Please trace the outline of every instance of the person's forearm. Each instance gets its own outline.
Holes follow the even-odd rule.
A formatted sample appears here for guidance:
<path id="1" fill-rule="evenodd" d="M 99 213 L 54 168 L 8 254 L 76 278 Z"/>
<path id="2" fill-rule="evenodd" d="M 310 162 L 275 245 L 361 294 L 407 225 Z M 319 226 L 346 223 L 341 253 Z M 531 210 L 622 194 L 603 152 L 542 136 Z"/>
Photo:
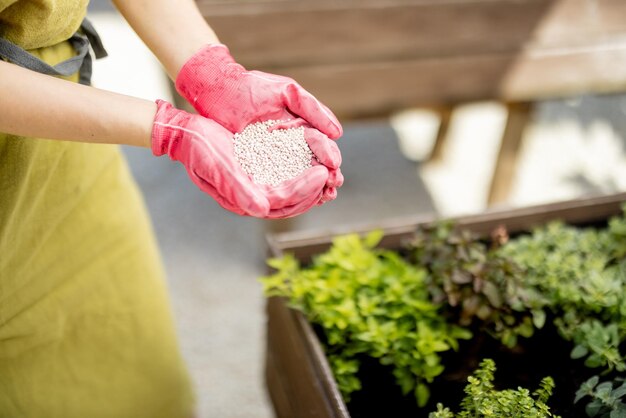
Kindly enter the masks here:
<path id="1" fill-rule="evenodd" d="M 151 132 L 156 106 L 153 102 L 109 92 L 36 73 L 5 62 L 0 61 L 0 132 L 21 136 L 95 143 L 121 144 L 150 147 Z"/>
<path id="2" fill-rule="evenodd" d="M 219 42 L 218 38 L 202 16 L 193 0 L 113 0 L 115 5 L 134 30 L 164 66 L 170 78 L 175 79 L 180 69 L 187 60 L 204 45 Z"/>

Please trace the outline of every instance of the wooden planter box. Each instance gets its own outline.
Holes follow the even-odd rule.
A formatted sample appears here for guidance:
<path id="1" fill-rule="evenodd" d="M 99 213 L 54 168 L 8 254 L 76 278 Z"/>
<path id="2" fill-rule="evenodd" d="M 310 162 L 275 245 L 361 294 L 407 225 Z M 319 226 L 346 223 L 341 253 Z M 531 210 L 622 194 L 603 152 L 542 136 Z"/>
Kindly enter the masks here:
<path id="1" fill-rule="evenodd" d="M 321 344 L 307 319 L 299 312 L 288 308 L 282 298 L 269 298 L 267 305 L 268 324 L 267 328 L 266 379 L 267 387 L 278 418 L 349 418 L 350 414 L 342 398 L 324 354 Z M 549 221 L 559 219 L 569 224 L 581 225 L 604 221 L 611 216 L 621 213 L 621 205 L 626 199 L 626 193 L 612 195 L 511 210 L 495 211 L 456 219 L 460 226 L 486 236 L 498 226 L 504 224 L 510 233 L 527 231 Z M 271 255 L 276 257 L 289 252 L 305 264 L 313 256 L 328 249 L 334 236 L 354 231 L 333 230 L 316 233 L 287 233 L 270 235 L 268 239 Z M 366 232 L 373 229 L 384 229 L 385 235 L 379 246 L 391 249 L 398 249 L 404 240 L 410 237 L 418 226 L 433 222 L 432 218 L 414 218 L 385 222 L 360 229 L 356 232 Z"/>

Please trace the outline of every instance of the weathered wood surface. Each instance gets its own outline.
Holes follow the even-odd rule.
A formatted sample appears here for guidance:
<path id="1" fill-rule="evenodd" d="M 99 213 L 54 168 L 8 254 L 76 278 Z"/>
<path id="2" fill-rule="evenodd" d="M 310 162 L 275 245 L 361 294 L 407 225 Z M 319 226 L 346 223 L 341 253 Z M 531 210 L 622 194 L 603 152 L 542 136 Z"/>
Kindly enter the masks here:
<path id="1" fill-rule="evenodd" d="M 366 62 L 438 56 L 465 55 L 515 51 L 531 43 L 553 46 L 570 46 L 582 41 L 626 33 L 626 2 L 619 0 L 317 0 L 232 1 L 198 0 L 198 4 L 209 22 L 242 63 L 250 62 L 262 66 L 298 66 L 324 63 L 328 64 Z"/>
<path id="2" fill-rule="evenodd" d="M 307 411 L 308 416 L 324 418 L 344 418 L 335 412 L 338 408 L 337 402 L 333 402 L 332 392 L 338 390 L 327 390 L 323 382 L 333 381 L 331 372 L 319 364 L 319 359 L 323 356 L 315 351 L 319 346 L 314 347 L 308 339 L 314 335 L 308 322 L 291 310 L 285 309 L 282 299 L 273 298 L 268 301 L 267 310 L 268 317 L 267 336 L 267 343 L 265 372 L 267 384 L 274 389 L 269 393 L 278 418 L 291 418 L 300 416 L 303 411 Z M 308 336 L 304 338 L 293 338 L 300 335 Z M 292 393 L 298 393 L 298 396 L 291 396 Z"/>
<path id="3" fill-rule="evenodd" d="M 626 0 L 293 0 L 237 1 L 197 0 L 202 12 L 238 61 L 248 67 L 288 75 L 297 80 L 343 117 L 384 114 L 393 110 L 419 105 L 434 105 L 493 98 L 513 101 L 569 95 L 584 92 L 609 92 L 626 90 Z"/>
<path id="4" fill-rule="evenodd" d="M 299 313 L 288 308 L 283 298 L 269 298 L 267 304 L 267 313 L 268 319 L 265 376 L 276 418 L 308 417 L 313 418 L 349 418 L 349 414 L 337 387 L 334 378 L 318 340 L 308 321 Z"/>
<path id="5" fill-rule="evenodd" d="M 349 414 L 339 392 L 317 336 L 304 316 L 299 312 L 289 309 L 282 298 L 270 298 L 267 305 L 268 321 L 266 368 L 266 380 L 277 418 L 349 418 Z M 626 193 L 611 195 L 510 210 L 495 211 L 456 219 L 459 224 L 479 234 L 488 234 L 496 227 L 504 223 L 510 232 L 523 231 L 551 220 L 559 219 L 574 224 L 594 223 L 620 213 L 622 202 L 626 201 Z M 272 255 L 279 256 L 287 252 L 292 253 L 299 259 L 305 262 L 328 248 L 334 235 L 348 231 L 333 230 L 302 233 L 293 232 L 269 236 L 268 241 Z M 386 234 L 379 246 L 392 249 L 398 248 L 403 241 L 413 233 L 418 224 L 433 222 L 431 218 L 417 218 L 391 221 L 377 225 L 370 225 L 356 232 L 365 232 L 374 228 L 382 228 Z"/>

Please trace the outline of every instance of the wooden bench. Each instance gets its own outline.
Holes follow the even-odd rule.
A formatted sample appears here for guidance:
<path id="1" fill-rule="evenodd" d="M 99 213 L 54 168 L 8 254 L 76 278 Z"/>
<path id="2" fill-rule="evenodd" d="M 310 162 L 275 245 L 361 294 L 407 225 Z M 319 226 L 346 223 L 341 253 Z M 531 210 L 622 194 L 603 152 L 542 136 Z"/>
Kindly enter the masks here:
<path id="1" fill-rule="evenodd" d="M 396 111 L 412 107 L 432 107 L 442 114 L 442 122 L 434 156 L 441 150 L 451 109 L 462 102 L 494 99 L 506 103 L 509 109 L 509 117 L 493 177 L 489 201 L 493 203 L 504 201 L 510 186 L 523 130 L 528 121 L 533 102 L 541 99 L 566 97 L 586 93 L 609 93 L 626 91 L 626 0 L 264 0 L 196 0 L 203 14 L 238 61 L 247 67 L 293 77 L 326 104 L 342 119 L 386 116 Z"/>

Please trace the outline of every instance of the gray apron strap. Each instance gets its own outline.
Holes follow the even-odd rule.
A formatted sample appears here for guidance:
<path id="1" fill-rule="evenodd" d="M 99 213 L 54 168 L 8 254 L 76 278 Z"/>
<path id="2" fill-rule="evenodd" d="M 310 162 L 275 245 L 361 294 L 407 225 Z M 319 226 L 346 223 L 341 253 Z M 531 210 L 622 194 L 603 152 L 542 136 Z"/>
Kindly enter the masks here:
<path id="1" fill-rule="evenodd" d="M 0 38 L 0 57 L 22 67 L 47 75 L 60 76 L 69 76 L 80 71 L 79 80 L 81 84 L 90 85 L 92 70 L 92 61 L 89 51 L 90 43 L 94 51 L 96 58 L 100 58 L 108 56 L 97 33 L 89 21 L 85 18 L 82 23 L 80 28 L 82 33 L 77 32 L 68 40 L 77 53 L 75 56 L 53 66 L 50 65 L 29 53 L 20 47 L 12 43 L 5 39 Z"/>

